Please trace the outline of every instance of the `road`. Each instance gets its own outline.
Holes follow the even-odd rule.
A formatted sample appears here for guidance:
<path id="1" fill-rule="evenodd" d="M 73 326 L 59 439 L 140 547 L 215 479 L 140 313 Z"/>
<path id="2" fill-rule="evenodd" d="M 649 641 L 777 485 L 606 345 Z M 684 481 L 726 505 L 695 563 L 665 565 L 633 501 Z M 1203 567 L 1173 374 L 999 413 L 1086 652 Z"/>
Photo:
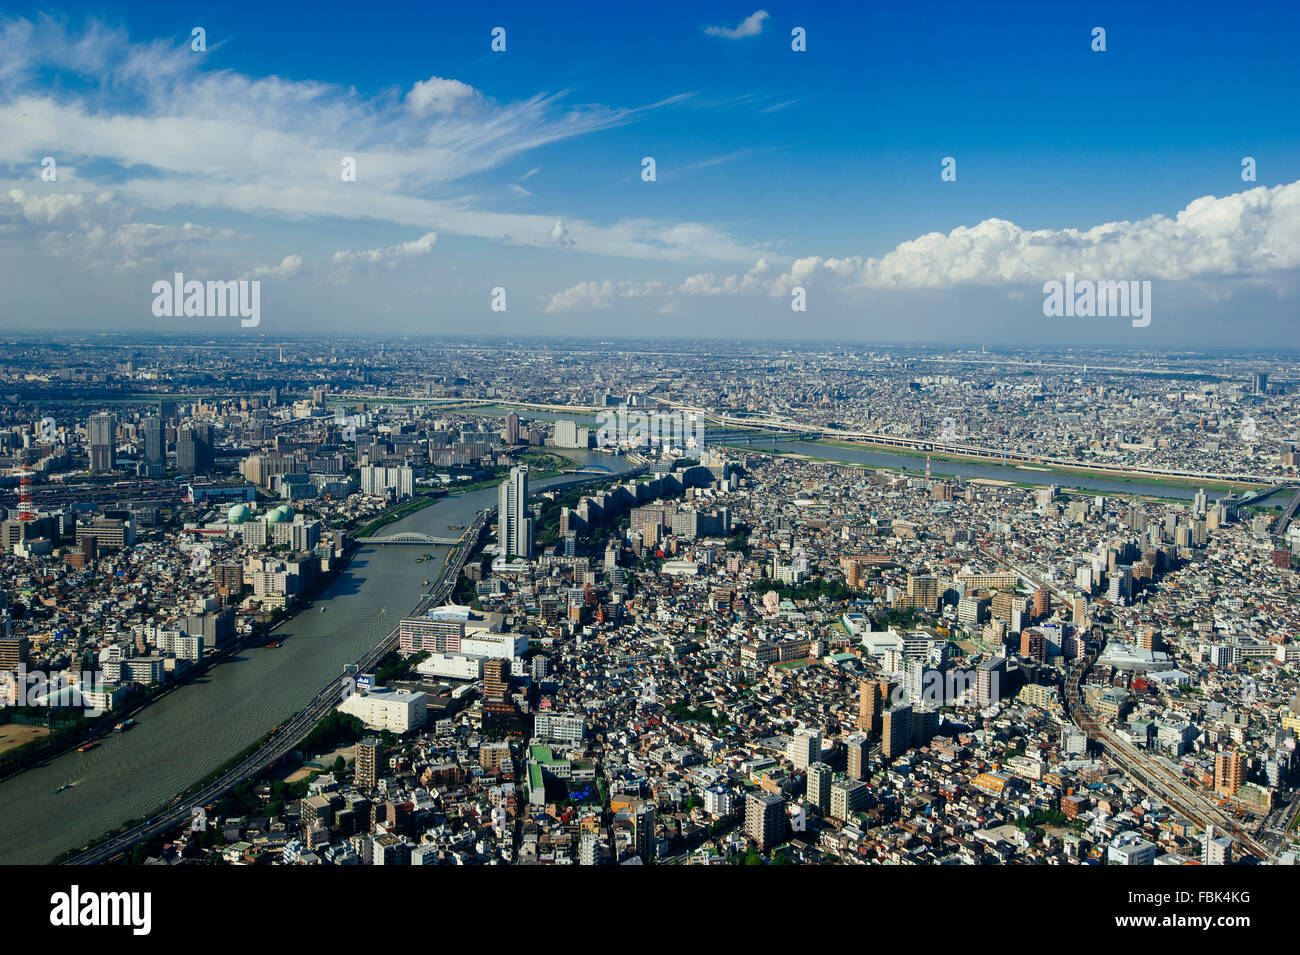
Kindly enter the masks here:
<path id="1" fill-rule="evenodd" d="M 182 824 L 192 816 L 195 809 L 210 805 L 239 783 L 260 773 L 295 749 L 318 722 L 343 699 L 345 675 L 340 675 L 318 693 L 304 709 L 272 733 L 266 743 L 253 754 L 197 792 L 170 805 L 157 816 L 69 859 L 63 864 L 84 865 L 104 863 L 129 850 L 138 843 Z M 467 543 L 449 556 L 432 588 L 412 611 L 413 616 L 442 604 L 451 597 L 458 577 L 473 546 L 495 509 L 489 509 L 479 513 L 464 535 Z M 356 662 L 357 672 L 367 672 L 398 645 L 398 631 L 396 627 Z"/>

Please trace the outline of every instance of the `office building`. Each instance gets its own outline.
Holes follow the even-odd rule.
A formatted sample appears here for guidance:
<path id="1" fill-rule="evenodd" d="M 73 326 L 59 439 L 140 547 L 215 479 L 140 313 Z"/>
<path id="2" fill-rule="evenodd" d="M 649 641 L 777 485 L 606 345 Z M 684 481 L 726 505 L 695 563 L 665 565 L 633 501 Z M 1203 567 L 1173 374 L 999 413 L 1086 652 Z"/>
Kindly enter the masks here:
<path id="1" fill-rule="evenodd" d="M 194 422 L 179 428 L 177 435 L 177 470 L 183 474 L 200 474 L 211 470 L 214 461 L 212 429 L 211 424 L 204 422 Z"/>
<path id="2" fill-rule="evenodd" d="M 1244 754 L 1236 751 L 1217 753 L 1215 757 L 1215 791 L 1221 795 L 1231 796 L 1239 793 L 1246 777 L 1246 760 Z"/>
<path id="3" fill-rule="evenodd" d="M 163 422 L 161 417 L 157 415 L 150 415 L 145 418 L 142 425 L 144 444 L 144 461 L 146 465 L 160 467 L 165 466 L 165 435 Z"/>
<path id="4" fill-rule="evenodd" d="M 976 702 L 979 707 L 988 707 L 1001 700 L 1001 688 L 1006 675 L 1006 657 L 998 656 L 985 659 L 978 664 L 976 671 Z"/>
<path id="5" fill-rule="evenodd" d="M 389 467 L 368 465 L 360 468 L 360 489 L 363 494 L 381 497 L 391 496 L 398 501 L 411 498 L 414 493 L 414 472 L 412 467 L 406 466 Z"/>
<path id="6" fill-rule="evenodd" d="M 870 737 L 879 734 L 881 726 L 881 719 L 889 693 L 889 685 L 883 681 L 864 679 L 859 683 L 859 715 L 856 727 Z"/>
<path id="7" fill-rule="evenodd" d="M 569 745 L 579 745 L 585 736 L 585 718 L 579 714 L 568 714 L 548 712 L 541 712 L 535 717 L 534 737 L 542 740 Z"/>
<path id="8" fill-rule="evenodd" d="M 1232 839 L 1227 836 L 1218 835 L 1214 826 L 1210 824 L 1205 831 L 1201 861 L 1203 865 L 1227 865 L 1232 863 Z"/>
<path id="9" fill-rule="evenodd" d="M 553 444 L 559 448 L 589 448 L 591 444 L 590 429 L 583 427 L 579 427 L 575 421 L 569 420 L 557 420 L 555 426 Z"/>
<path id="10" fill-rule="evenodd" d="M 29 640 L 25 637 L 2 636 L 0 640 L 0 672 L 16 672 L 20 666 L 28 663 L 29 649 Z"/>
<path id="11" fill-rule="evenodd" d="M 386 688 L 376 688 L 367 693 L 356 693 L 344 700 L 338 707 L 339 711 L 358 717 L 369 729 L 377 731 L 387 730 L 399 735 L 423 726 L 427 715 L 427 698 L 424 692 L 411 692 Z"/>
<path id="12" fill-rule="evenodd" d="M 1154 844 L 1143 839 L 1133 831 L 1126 831 L 1118 835 L 1107 850 L 1107 865 L 1150 865 L 1154 863 L 1157 849 Z"/>
<path id="13" fill-rule="evenodd" d="M 243 591 L 243 564 L 212 564 L 212 582 L 218 593 L 222 596 L 232 595 L 237 596 Z"/>
<path id="14" fill-rule="evenodd" d="M 645 864 L 651 864 L 654 860 L 656 813 L 655 803 L 646 801 L 640 801 L 632 809 L 633 835 L 633 845 L 635 853 Z"/>
<path id="15" fill-rule="evenodd" d="M 830 782 L 829 800 L 831 817 L 843 821 L 849 821 L 854 814 L 865 808 L 869 800 L 869 789 L 863 782 L 838 775 Z"/>
<path id="16" fill-rule="evenodd" d="M 459 653 L 465 634 L 465 621 L 460 619 L 442 619 L 427 616 L 402 619 L 399 624 L 399 651 L 404 655 L 422 652 L 437 653 Z"/>

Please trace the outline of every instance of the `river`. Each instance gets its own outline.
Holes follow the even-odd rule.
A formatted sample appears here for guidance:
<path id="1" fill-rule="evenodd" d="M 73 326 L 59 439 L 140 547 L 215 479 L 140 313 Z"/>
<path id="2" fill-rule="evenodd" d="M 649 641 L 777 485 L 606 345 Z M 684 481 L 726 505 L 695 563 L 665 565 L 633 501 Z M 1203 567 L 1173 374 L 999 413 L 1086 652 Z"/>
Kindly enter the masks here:
<path id="1" fill-rule="evenodd" d="M 959 475 L 968 479 L 981 479 L 1078 489 L 1104 495 L 1123 496 L 1145 495 L 1192 501 L 1199 489 L 1190 485 L 1136 483 L 1098 476 L 1061 473 L 1024 467 L 1002 466 L 985 463 L 933 459 L 931 465 L 932 474 L 941 477 Z M 775 440 L 740 429 L 710 427 L 706 435 L 707 444 L 721 443 L 758 452 L 771 450 L 882 469 L 920 471 L 925 467 L 925 458 L 883 450 L 863 450 L 839 447 L 831 444 L 782 439 Z M 530 419 L 549 421 L 563 419 L 576 421 L 579 425 L 594 428 L 598 422 L 595 416 L 587 413 L 522 410 L 517 411 L 524 425 Z M 1280 490 L 1266 500 L 1270 507 L 1286 502 L 1292 491 Z M 465 413 L 502 415 L 507 409 L 495 406 L 490 409 L 457 409 Z M 1207 495 L 1213 502 L 1227 492 L 1211 491 Z"/>
<path id="2" fill-rule="evenodd" d="M 78 847 L 133 818 L 143 818 L 241 751 L 301 708 L 334 676 L 387 633 L 419 600 L 426 576 L 432 583 L 449 549 L 430 547 L 437 560 L 419 563 L 415 560 L 426 548 L 388 545 L 362 548 L 312 607 L 290 619 L 275 632 L 281 648 L 249 648 L 142 710 L 132 730 L 104 737 L 100 746 L 86 753 L 71 752 L 0 783 L 0 864 L 43 864 L 69 848 Z M 447 497 L 384 528 L 381 535 L 407 529 L 437 536 L 457 536 L 449 525 L 469 526 L 479 509 L 496 505 L 496 486 Z M 603 466 L 615 472 L 629 469 L 624 459 L 602 454 L 566 453 L 582 464 Z M 567 479 L 563 476 L 531 482 L 535 490 Z M 73 787 L 55 795 L 53 790 L 67 782 Z"/>
<path id="3" fill-rule="evenodd" d="M 934 459 L 931 463 L 931 472 L 935 477 L 960 476 L 969 479 L 979 479 L 1079 489 L 1103 495 L 1122 496 L 1139 496 L 1143 495 L 1190 500 L 1197 494 L 1197 487 L 1172 484 L 1131 483 L 1107 478 L 1054 472 L 1023 467 L 993 465 L 971 462 Z M 753 440 L 752 449 L 756 452 L 777 450 L 783 453 L 803 455 L 841 462 L 893 470 L 904 469 L 915 472 L 924 471 L 925 457 L 902 455 L 885 451 L 849 449 L 827 444 L 788 440 Z M 1206 492 L 1211 501 L 1224 496 L 1226 491 Z M 740 447 L 746 446 L 746 442 L 729 439 L 730 443 Z"/>

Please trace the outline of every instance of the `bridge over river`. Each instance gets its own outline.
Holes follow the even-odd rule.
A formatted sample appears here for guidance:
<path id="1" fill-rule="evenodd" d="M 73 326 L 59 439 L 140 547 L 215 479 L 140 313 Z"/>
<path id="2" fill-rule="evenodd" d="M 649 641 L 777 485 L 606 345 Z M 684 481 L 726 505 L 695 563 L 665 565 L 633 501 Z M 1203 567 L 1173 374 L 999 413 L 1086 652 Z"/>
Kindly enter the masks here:
<path id="1" fill-rule="evenodd" d="M 384 536 L 365 538 L 359 538 L 358 543 L 364 546 L 375 545 L 421 545 L 454 546 L 462 542 L 462 537 L 441 537 L 418 532 L 400 532 Z"/>

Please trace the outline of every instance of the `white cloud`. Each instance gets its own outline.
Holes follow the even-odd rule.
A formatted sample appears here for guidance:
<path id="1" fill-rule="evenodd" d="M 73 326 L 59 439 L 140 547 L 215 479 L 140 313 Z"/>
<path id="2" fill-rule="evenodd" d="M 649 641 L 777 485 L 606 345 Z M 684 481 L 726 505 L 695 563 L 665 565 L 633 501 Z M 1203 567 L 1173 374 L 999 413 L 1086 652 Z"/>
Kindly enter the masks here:
<path id="1" fill-rule="evenodd" d="M 178 225 L 134 221 L 132 209 L 116 200 L 111 190 L 93 193 L 53 192 L 38 196 L 21 188 L 12 188 L 0 198 L 0 233 L 11 243 L 35 247 L 52 257 L 73 257 L 83 259 L 89 268 L 125 271 L 141 267 L 165 264 L 180 254 L 239 237 L 235 230 L 209 227 L 188 222 Z"/>
<path id="2" fill-rule="evenodd" d="M 664 287 L 660 282 L 606 281 L 600 282 L 582 282 L 552 296 L 545 309 L 547 313 L 554 314 L 575 311 L 604 309 L 612 306 L 616 299 L 653 297 L 662 294 Z"/>
<path id="3" fill-rule="evenodd" d="M 438 237 L 436 233 L 430 232 L 417 239 L 387 247 L 365 250 L 341 250 L 334 253 L 331 260 L 334 265 L 345 267 L 355 265 L 394 268 L 403 260 L 425 256 L 432 252 Z"/>
<path id="4" fill-rule="evenodd" d="M 153 211 L 221 210 L 289 222 L 332 217 L 551 248 L 555 214 L 524 215 L 487 210 L 459 185 L 540 147 L 633 122 L 647 112 L 682 101 L 681 95 L 639 108 L 565 105 L 565 93 L 540 93 L 520 101 L 499 103 L 458 80 L 435 76 L 416 83 L 403 95 L 394 91 L 370 97 L 329 83 L 245 75 L 211 68 L 176 40 L 134 43 L 123 32 L 93 25 L 76 34 L 49 17 L 30 21 L 0 21 L 0 162 L 24 167 L 43 154 L 96 171 L 122 203 Z M 569 249 L 603 255 L 685 261 L 703 259 L 736 263 L 752 261 L 754 250 L 709 224 L 637 219 L 600 223 L 565 218 Z M 342 183 L 339 166 L 344 156 L 356 159 L 357 180 Z"/>
<path id="5" fill-rule="evenodd" d="M 1102 280 L 1184 280 L 1266 276 L 1280 271 L 1300 269 L 1300 182 L 1272 187 L 1259 187 L 1225 197 L 1198 197 L 1172 218 L 1157 214 L 1135 222 L 1109 222 L 1088 229 L 1026 230 L 1006 220 L 990 219 L 944 233 L 932 232 L 903 243 L 881 257 L 799 257 L 782 273 L 762 258 L 746 272 L 721 275 L 702 273 L 687 276 L 677 287 L 662 286 L 659 293 L 666 299 L 750 295 L 785 296 L 796 286 L 816 286 L 856 296 L 871 290 L 912 290 L 1041 283 L 1074 272 L 1078 277 Z M 552 299 L 576 309 L 593 297 L 562 292 Z"/>
<path id="6" fill-rule="evenodd" d="M 303 265 L 302 255 L 292 254 L 284 257 L 278 265 L 270 266 L 259 266 L 240 278 L 281 277 L 291 277 L 301 272 Z"/>
<path id="7" fill-rule="evenodd" d="M 554 244 L 564 246 L 573 244 L 573 240 L 569 235 L 567 229 L 563 220 L 557 218 L 548 236 L 549 241 Z"/>
<path id="8" fill-rule="evenodd" d="M 1027 230 L 1003 219 L 987 219 L 972 227 L 959 227 L 946 234 L 930 233 L 904 243 L 880 258 L 824 259 L 817 257 L 797 261 L 782 281 L 786 283 L 827 276 L 851 286 L 910 289 L 1040 282 L 1072 272 L 1097 279 L 1138 279 L 1169 280 L 1256 275 L 1300 267 L 1300 182 L 1272 187 L 1259 187 L 1224 197 L 1203 196 L 1190 203 L 1172 219 L 1159 214 L 1134 222 L 1109 222 L 1087 229 Z"/>
<path id="9" fill-rule="evenodd" d="M 417 81 L 407 95 L 405 101 L 408 109 L 419 116 L 432 113 L 447 115 L 460 111 L 473 111 L 482 105 L 483 98 L 477 90 L 461 81 L 433 76 L 428 81 Z"/>
<path id="10" fill-rule="evenodd" d="M 730 39 L 739 39 L 761 34 L 764 22 L 769 16 L 767 11 L 760 9 L 746 18 L 735 28 L 730 28 L 715 26 L 707 26 L 704 31 L 708 35 L 722 37 Z"/>

